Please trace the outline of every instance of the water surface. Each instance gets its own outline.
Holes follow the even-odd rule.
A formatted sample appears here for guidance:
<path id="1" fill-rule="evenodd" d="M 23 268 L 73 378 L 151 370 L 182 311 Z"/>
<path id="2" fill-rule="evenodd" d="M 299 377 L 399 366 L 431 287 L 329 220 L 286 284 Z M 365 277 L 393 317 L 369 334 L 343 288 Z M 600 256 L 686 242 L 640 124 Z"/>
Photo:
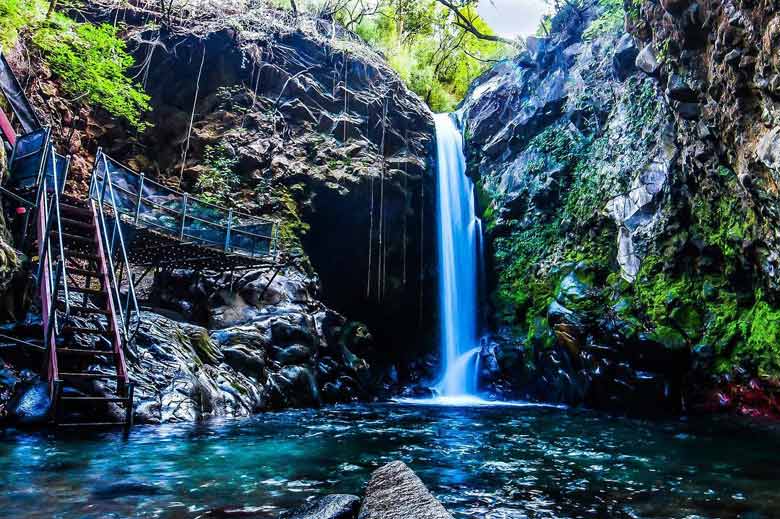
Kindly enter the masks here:
<path id="1" fill-rule="evenodd" d="M 339 492 L 360 493 L 371 470 L 397 458 L 407 462 L 456 517 L 497 518 L 771 518 L 780 516 L 780 433 L 775 428 L 723 419 L 653 422 L 611 417 L 587 411 L 537 407 L 497 407 L 460 408 L 381 404 L 263 414 L 249 419 L 191 424 L 135 427 L 126 440 L 121 433 L 102 433 L 89 436 L 10 432 L 0 437 L 0 515 L 11 517 L 272 517 L 314 495 Z"/>

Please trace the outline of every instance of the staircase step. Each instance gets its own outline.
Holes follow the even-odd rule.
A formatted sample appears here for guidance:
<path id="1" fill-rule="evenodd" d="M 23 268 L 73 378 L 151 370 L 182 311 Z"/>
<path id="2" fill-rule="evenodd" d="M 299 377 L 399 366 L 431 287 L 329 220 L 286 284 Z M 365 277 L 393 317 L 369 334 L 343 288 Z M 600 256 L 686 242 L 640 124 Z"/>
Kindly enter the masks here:
<path id="1" fill-rule="evenodd" d="M 82 314 L 91 314 L 110 315 L 109 311 L 102 309 L 94 308 L 83 306 L 75 305 L 71 305 L 70 308 L 71 312 Z M 64 302 L 59 302 L 60 306 L 64 307 Z"/>
<path id="2" fill-rule="evenodd" d="M 100 279 L 103 276 L 99 272 L 73 267 L 68 267 L 67 272 L 72 274 L 91 277 Z"/>
<path id="3" fill-rule="evenodd" d="M 113 331 L 109 331 L 90 328 L 71 326 L 65 326 L 62 331 L 65 333 L 75 333 L 91 335 L 100 335 L 109 338 L 113 338 L 114 334 Z"/>
<path id="4" fill-rule="evenodd" d="M 99 355 L 114 355 L 114 351 L 102 350 L 89 349 L 73 348 L 61 348 L 57 348 L 57 353 L 76 355 L 98 356 Z"/>
<path id="5" fill-rule="evenodd" d="M 91 230 L 94 229 L 92 222 L 85 221 L 81 220 L 78 220 L 66 217 L 61 217 L 61 224 L 69 225 L 83 229 Z"/>
<path id="6" fill-rule="evenodd" d="M 81 401 L 85 402 L 89 401 L 110 402 L 128 402 L 130 398 L 124 397 L 114 397 L 94 396 L 76 397 L 62 396 L 59 400 L 66 401 Z"/>
<path id="7" fill-rule="evenodd" d="M 98 256 L 93 253 L 89 252 L 81 251 L 70 249 L 71 250 L 65 249 L 65 256 L 67 260 L 79 260 L 86 261 L 90 263 L 94 263 L 98 261 Z"/>
<path id="8" fill-rule="evenodd" d="M 73 292 L 86 294 L 92 296 L 104 296 L 107 294 L 102 290 L 82 287 L 80 286 L 69 286 L 69 291 Z"/>
<path id="9" fill-rule="evenodd" d="M 61 235 L 63 240 L 76 242 L 84 244 L 94 244 L 94 238 L 92 237 L 74 235 L 69 233 L 63 232 Z M 56 234 L 59 232 L 55 230 L 51 233 Z"/>
<path id="10" fill-rule="evenodd" d="M 65 250 L 65 254 L 68 259 L 82 259 L 92 261 L 98 261 L 98 256 L 93 253 L 84 252 L 83 250 L 66 249 Z"/>
<path id="11" fill-rule="evenodd" d="M 59 375 L 61 377 L 78 378 L 97 379 L 103 379 L 112 380 L 121 378 L 117 375 L 106 374 L 91 372 L 60 372 Z"/>
<path id="12" fill-rule="evenodd" d="M 92 218 L 92 213 L 90 209 L 86 207 L 82 207 L 73 205 L 62 201 L 60 201 L 60 207 L 61 211 L 76 215 L 82 216 L 91 220 Z"/>

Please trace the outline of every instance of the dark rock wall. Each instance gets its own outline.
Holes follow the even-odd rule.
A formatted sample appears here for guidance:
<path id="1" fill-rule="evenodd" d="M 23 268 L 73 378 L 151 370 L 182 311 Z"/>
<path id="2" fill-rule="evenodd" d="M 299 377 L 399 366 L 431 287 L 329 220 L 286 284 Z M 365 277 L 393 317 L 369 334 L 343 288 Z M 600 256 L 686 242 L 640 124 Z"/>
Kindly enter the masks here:
<path id="1" fill-rule="evenodd" d="M 432 119 L 427 108 L 380 59 L 359 43 L 343 44 L 294 31 L 250 41 L 229 32 L 212 33 L 203 42 L 187 39 L 165 42 L 177 52 L 156 52 L 151 60 L 147 89 L 152 95 L 154 127 L 136 144 L 125 139 L 101 139 L 117 156 L 124 157 L 135 167 L 169 179 L 178 177 L 199 64 L 205 46 L 204 71 L 183 182 L 193 186 L 204 169 L 203 159 L 206 146 L 219 146 L 236 159 L 241 184 L 233 199 L 241 210 L 283 218 L 282 235 L 288 251 L 302 250 L 320 279 L 322 301 L 351 318 L 368 323 L 389 362 L 415 354 L 427 344 L 433 298 L 434 202 L 432 155 L 433 139 Z"/>
<path id="2" fill-rule="evenodd" d="M 643 2 L 626 17 L 627 30 L 587 31 L 602 14 L 598 7 L 580 15 L 565 7 L 556 17 L 550 38 L 530 38 L 527 52 L 495 67 L 476 82 L 461 108 L 470 173 L 477 180 L 491 248 L 494 339 L 484 346 L 482 368 L 485 384 L 494 391 L 642 413 L 724 408 L 753 413 L 775 413 L 774 394 L 780 359 L 777 342 L 775 203 L 775 100 L 771 85 L 777 68 L 771 47 L 776 6 L 689 3 L 672 15 L 656 2 Z M 740 57 L 725 58 L 736 47 Z"/>

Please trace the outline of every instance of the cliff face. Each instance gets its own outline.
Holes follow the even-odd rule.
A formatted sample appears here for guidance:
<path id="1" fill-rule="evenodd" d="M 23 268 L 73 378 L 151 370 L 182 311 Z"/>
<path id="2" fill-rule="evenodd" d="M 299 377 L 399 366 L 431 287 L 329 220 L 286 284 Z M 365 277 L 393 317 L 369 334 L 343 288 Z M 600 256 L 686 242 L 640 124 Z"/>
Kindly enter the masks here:
<path id="1" fill-rule="evenodd" d="M 375 52 L 351 34 L 330 23 L 272 10 L 207 17 L 187 26 L 147 24 L 150 12 L 122 8 L 123 34 L 139 66 L 138 77 L 151 97 L 147 131 L 140 133 L 102 111 L 64 96 L 58 78 L 42 64 L 9 55 L 43 121 L 52 126 L 60 148 L 74 155 L 69 188 L 76 196 L 85 193 L 95 151 L 100 146 L 110 155 L 164 184 L 212 196 L 208 182 L 224 188 L 217 202 L 245 212 L 279 218 L 283 268 L 277 275 L 252 271 L 221 275 L 208 272 L 162 271 L 142 293 L 153 311 L 145 313 L 136 344 L 128 354 L 131 377 L 136 383 L 137 417 L 154 422 L 222 415 L 238 416 L 265 409 L 364 399 L 399 382 L 406 374 L 404 367 L 425 350 L 433 290 L 433 122 L 429 111 Z M 83 13 L 96 24 L 117 14 L 91 2 Z M 38 361 L 4 354 L 14 373 L 26 367 L 37 370 Z M 19 396 L 36 380 L 17 377 L 19 384 L 7 392 Z"/>
<path id="2" fill-rule="evenodd" d="M 527 51 L 514 60 L 499 64 L 477 81 L 461 108 L 470 173 L 477 181 L 491 245 L 494 338 L 483 349 L 483 379 L 493 390 L 637 412 L 727 408 L 745 412 L 777 412 L 773 394 L 780 371 L 776 269 L 777 97 L 772 85 L 777 73 L 775 4 L 745 5 L 697 2 L 630 3 L 625 29 L 605 26 L 605 3 L 584 13 L 565 8 L 555 17 L 550 38 L 530 38 Z"/>

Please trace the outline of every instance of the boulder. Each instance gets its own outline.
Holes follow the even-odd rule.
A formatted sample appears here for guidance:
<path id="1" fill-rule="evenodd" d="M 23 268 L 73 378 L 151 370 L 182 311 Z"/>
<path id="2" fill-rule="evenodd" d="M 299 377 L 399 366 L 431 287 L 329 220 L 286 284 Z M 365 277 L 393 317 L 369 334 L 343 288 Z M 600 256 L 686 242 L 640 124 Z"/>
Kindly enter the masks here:
<path id="1" fill-rule="evenodd" d="M 620 81 L 624 80 L 634 72 L 636 65 L 636 60 L 639 52 L 631 35 L 626 32 L 617 43 L 616 49 L 613 58 L 613 68 L 616 76 Z"/>
<path id="2" fill-rule="evenodd" d="M 26 425 L 40 424 L 44 423 L 48 420 L 51 407 L 48 382 L 38 382 L 25 389 L 10 405 L 10 414 L 18 423 Z"/>
<path id="3" fill-rule="evenodd" d="M 378 469 L 372 474 L 366 490 L 363 504 L 360 510 L 359 519 L 453 519 L 453 517 L 429 491 L 413 471 L 401 461 L 394 461 Z"/>
<path id="4" fill-rule="evenodd" d="M 676 16 L 681 14 L 687 9 L 690 4 L 690 0 L 662 0 L 661 3 L 665 11 L 671 14 Z"/>
<path id="5" fill-rule="evenodd" d="M 660 68 L 660 64 L 658 60 L 652 44 L 647 44 L 638 54 L 636 57 L 635 64 L 637 68 L 650 75 L 655 75 Z"/>
<path id="6" fill-rule="evenodd" d="M 360 500 L 357 496 L 346 494 L 333 494 L 322 497 L 319 497 L 302 506 L 291 511 L 281 514 L 279 519 L 355 519 L 359 510 Z"/>
<path id="7" fill-rule="evenodd" d="M 771 169 L 776 169 L 780 168 L 780 126 L 771 130 L 764 135 L 759 142 L 756 149 L 756 154 L 759 160 L 767 167 Z"/>
<path id="8" fill-rule="evenodd" d="M 697 94 L 685 79 L 681 76 L 677 74 L 671 74 L 669 77 L 666 92 L 670 99 L 683 102 L 693 102 L 697 100 Z"/>

